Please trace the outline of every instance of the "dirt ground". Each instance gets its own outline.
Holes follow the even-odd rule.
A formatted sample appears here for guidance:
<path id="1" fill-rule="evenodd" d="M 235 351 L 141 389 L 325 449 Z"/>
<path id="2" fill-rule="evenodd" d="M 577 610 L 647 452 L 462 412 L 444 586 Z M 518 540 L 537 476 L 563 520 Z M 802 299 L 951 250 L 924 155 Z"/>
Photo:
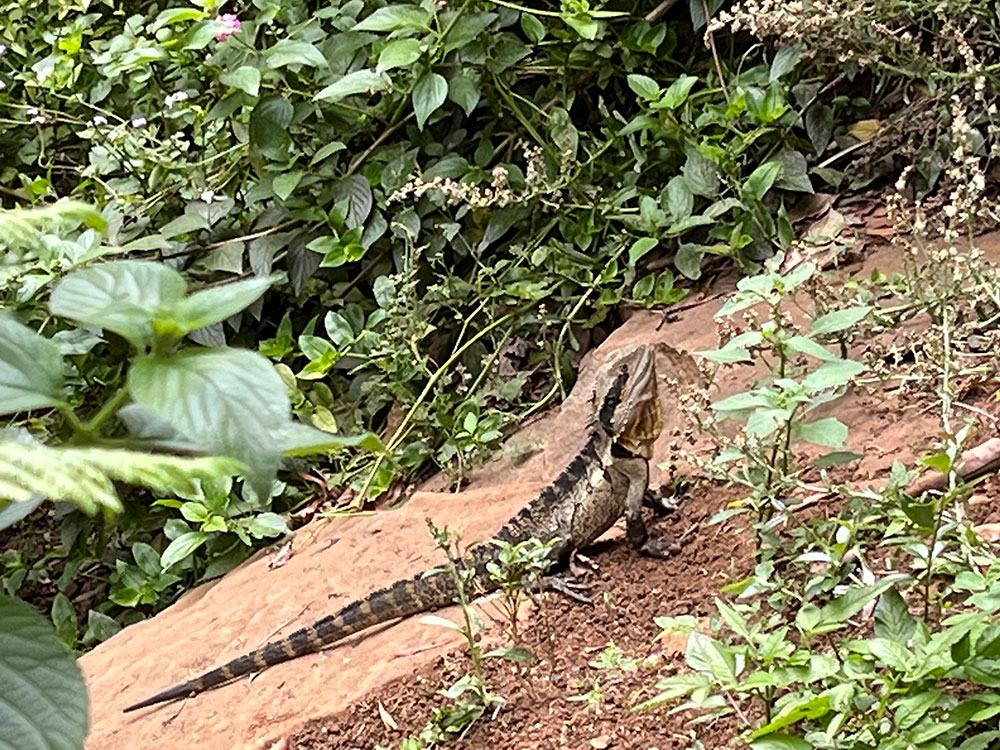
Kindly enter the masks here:
<path id="1" fill-rule="evenodd" d="M 456 633 L 412 618 L 360 635 L 322 653 L 303 657 L 185 701 L 122 715 L 122 707 L 290 632 L 391 581 L 439 563 L 424 524 L 425 516 L 463 530 L 465 540 L 484 539 L 562 469 L 584 440 L 593 365 L 616 348 L 639 342 L 662 342 L 670 347 L 658 361 L 661 376 L 685 380 L 693 377 L 690 353 L 718 345 L 714 316 L 723 300 L 713 300 L 664 321 L 659 313 L 636 313 L 582 364 L 580 381 L 563 406 L 521 430 L 498 460 L 472 474 L 468 487 L 453 495 L 432 482 L 400 509 L 347 518 L 318 519 L 296 532 L 290 559 L 276 566 L 277 547 L 266 550 L 219 581 L 201 587 L 153 619 L 128 628 L 81 659 L 91 696 L 92 729 L 86 750 L 180 749 L 194 745 L 204 750 L 319 748 L 369 749 L 394 743 L 423 726 L 441 701 L 435 693 L 469 670 Z M 528 668 L 488 659 L 487 685 L 508 702 L 493 715 L 482 718 L 454 748 L 469 750 L 501 743 L 517 750 L 532 748 L 682 748 L 695 736 L 707 748 L 737 747 L 732 723 L 688 725 L 685 715 L 629 712 L 629 706 L 651 695 L 658 676 L 679 669 L 683 642 L 653 640 L 658 631 L 652 618 L 659 615 L 709 615 L 719 587 L 746 574 L 751 563 L 739 524 L 707 527 L 698 523 L 735 498 L 733 491 L 702 484 L 660 528 L 685 539 L 682 552 L 668 561 L 646 560 L 631 554 L 620 541 L 619 527 L 590 553 L 598 569 L 591 577 L 595 606 L 588 607 L 547 594 L 525 623 L 526 644 L 540 659 Z M 852 392 L 824 409 L 849 425 L 849 448 L 866 456 L 839 479 L 880 482 L 895 459 L 907 462 L 933 441 L 940 425 L 933 407 L 889 393 Z M 655 657 L 637 667 L 623 670 L 598 669 L 590 664 L 611 641 L 628 658 Z M 681 423 L 665 392 L 668 428 L 656 447 L 651 482 L 655 487 L 667 477 L 657 465 L 669 457 L 670 430 Z M 752 367 L 728 369 L 717 384 L 717 398 L 742 390 L 759 375 Z M 893 250 L 877 250 L 849 272 L 861 274 L 897 266 Z M 988 255 L 1000 256 L 1000 243 L 994 235 L 980 244 Z M 593 690 L 596 678 L 602 691 L 600 701 L 572 700 Z M 500 640 L 501 627 L 495 624 L 487 630 L 487 641 Z M 438 613 L 457 620 L 456 608 Z M 483 617 L 491 620 L 491 605 L 485 604 Z"/>

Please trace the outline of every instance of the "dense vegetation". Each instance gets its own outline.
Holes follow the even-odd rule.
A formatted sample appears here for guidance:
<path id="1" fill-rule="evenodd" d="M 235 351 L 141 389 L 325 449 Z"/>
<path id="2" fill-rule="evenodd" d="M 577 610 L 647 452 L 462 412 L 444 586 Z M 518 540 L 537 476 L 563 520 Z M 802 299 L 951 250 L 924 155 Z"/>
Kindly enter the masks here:
<path id="1" fill-rule="evenodd" d="M 7 527 L 48 499 L 75 501 L 45 508 L 8 532 L 0 563 L 3 591 L 49 609 L 62 640 L 74 647 L 90 645 L 173 600 L 184 588 L 233 568 L 259 543 L 285 533 L 291 514 L 397 498 L 426 471 L 441 467 L 457 482 L 512 426 L 564 395 L 580 356 L 629 308 L 670 306 L 725 265 L 751 272 L 796 241 L 788 209 L 803 194 L 897 180 L 906 200 L 950 192 L 960 229 L 989 213 L 971 209 L 995 141 L 996 8 L 989 2 L 806 3 L 790 11 L 768 1 L 723 8 L 721 0 L 592 6 L 584 0 L 528 6 L 507 2 L 322 4 L 276 0 L 225 8 L 214 2 L 4 0 L 0 5 L 0 244 L 2 250 L 0 407 L 6 416 L 0 522 Z M 116 481 L 143 487 L 121 504 Z"/>

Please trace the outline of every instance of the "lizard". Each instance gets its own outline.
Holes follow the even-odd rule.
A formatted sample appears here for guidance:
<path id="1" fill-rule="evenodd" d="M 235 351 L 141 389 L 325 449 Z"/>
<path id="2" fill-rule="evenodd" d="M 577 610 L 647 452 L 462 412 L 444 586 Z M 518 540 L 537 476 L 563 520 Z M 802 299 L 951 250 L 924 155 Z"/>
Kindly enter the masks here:
<path id="1" fill-rule="evenodd" d="M 460 564 L 474 567 L 473 580 L 484 594 L 499 586 L 487 572 L 487 565 L 497 557 L 496 541 L 514 544 L 533 538 L 553 543 L 548 556 L 553 564 L 565 564 L 575 551 L 592 543 L 624 515 L 628 545 L 644 554 L 665 557 L 673 550 L 665 539 L 650 539 L 642 517 L 642 507 L 648 484 L 652 447 L 663 428 L 663 414 L 657 390 L 654 345 L 642 344 L 613 356 L 598 372 L 595 381 L 603 389 L 594 391 L 589 433 L 583 447 L 556 478 L 502 526 L 495 536 L 470 548 Z M 458 593 L 453 577 L 440 567 L 394 583 L 348 605 L 337 612 L 195 678 L 176 685 L 123 709 L 128 712 L 165 702 L 190 697 L 243 676 L 322 649 L 360 631 L 408 616 L 453 604 Z"/>

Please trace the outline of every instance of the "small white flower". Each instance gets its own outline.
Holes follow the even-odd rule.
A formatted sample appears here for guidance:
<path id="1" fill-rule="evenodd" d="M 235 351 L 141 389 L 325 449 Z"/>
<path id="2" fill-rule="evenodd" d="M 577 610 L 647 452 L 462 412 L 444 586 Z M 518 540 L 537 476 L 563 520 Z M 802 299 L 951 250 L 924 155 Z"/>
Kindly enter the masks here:
<path id="1" fill-rule="evenodd" d="M 45 116 L 35 107 L 30 107 L 25 110 L 25 113 L 28 117 L 30 123 L 45 123 Z"/>
<path id="2" fill-rule="evenodd" d="M 6 85 L 4 81 L 0 80 L 0 91 L 1 91 L 6 88 Z"/>
<path id="3" fill-rule="evenodd" d="M 200 200 L 206 203 L 212 203 L 215 197 L 215 192 L 209 189 L 202 192 L 200 196 Z"/>
<path id="4" fill-rule="evenodd" d="M 188 94 L 182 90 L 165 96 L 164 103 L 167 109 L 171 109 L 177 103 L 188 99 Z"/>
<path id="5" fill-rule="evenodd" d="M 47 78 L 51 76 L 54 71 L 54 62 L 50 61 L 39 67 L 36 72 L 39 83 L 44 82 Z"/>
<path id="6" fill-rule="evenodd" d="M 147 122 L 146 118 L 141 116 L 136 116 L 131 119 L 131 125 L 136 128 L 140 128 L 146 126 Z"/>
<path id="7" fill-rule="evenodd" d="M 102 126 L 107 124 L 107 119 L 103 115 L 97 114 L 92 119 L 92 124 L 96 126 Z"/>
<path id="8" fill-rule="evenodd" d="M 3 56 L 7 50 L 7 46 L 1 43 L 0 44 L 0 56 Z"/>

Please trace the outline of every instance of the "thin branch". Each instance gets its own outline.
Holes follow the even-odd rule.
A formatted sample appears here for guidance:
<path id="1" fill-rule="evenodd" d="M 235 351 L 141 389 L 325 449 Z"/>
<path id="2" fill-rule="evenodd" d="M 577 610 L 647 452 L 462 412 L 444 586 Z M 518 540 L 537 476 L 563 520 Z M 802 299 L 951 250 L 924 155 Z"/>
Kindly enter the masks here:
<path id="1" fill-rule="evenodd" d="M 352 176 L 357 170 L 371 154 L 375 150 L 381 145 L 394 133 L 404 125 L 409 120 L 414 117 L 414 113 L 410 112 L 407 116 L 395 124 L 386 129 L 375 141 L 352 162 L 345 173 L 345 178 Z"/>

